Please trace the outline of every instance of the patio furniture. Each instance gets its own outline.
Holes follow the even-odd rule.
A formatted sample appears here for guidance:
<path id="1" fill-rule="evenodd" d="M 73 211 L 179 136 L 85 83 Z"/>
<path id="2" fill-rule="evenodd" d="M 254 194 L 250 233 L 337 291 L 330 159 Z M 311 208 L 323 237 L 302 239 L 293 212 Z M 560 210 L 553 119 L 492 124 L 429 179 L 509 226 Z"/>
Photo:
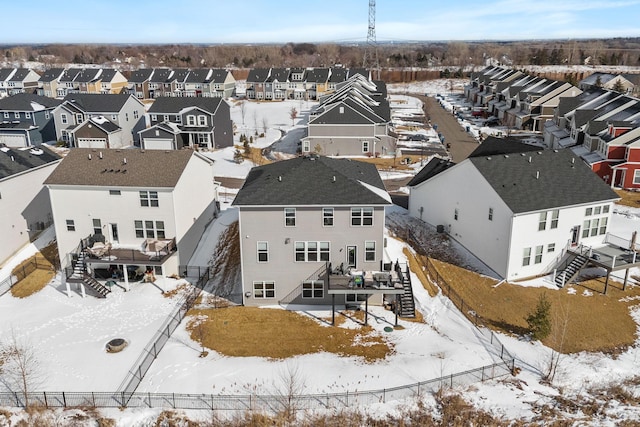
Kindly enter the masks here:
<path id="1" fill-rule="evenodd" d="M 95 258 L 101 258 L 109 252 L 111 248 L 111 244 L 109 243 L 95 242 L 92 246 L 87 248 L 87 253 L 88 251 L 89 255 Z"/>

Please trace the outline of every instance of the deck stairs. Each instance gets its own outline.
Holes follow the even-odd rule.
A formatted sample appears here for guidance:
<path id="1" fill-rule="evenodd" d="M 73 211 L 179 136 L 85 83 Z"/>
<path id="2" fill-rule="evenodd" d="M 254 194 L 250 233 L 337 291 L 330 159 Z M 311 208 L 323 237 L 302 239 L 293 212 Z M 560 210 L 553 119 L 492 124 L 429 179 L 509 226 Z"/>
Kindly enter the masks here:
<path id="1" fill-rule="evenodd" d="M 572 253 L 572 257 L 568 260 L 565 268 L 556 272 L 556 275 L 554 280 L 556 285 L 560 288 L 567 284 L 571 283 L 578 275 L 581 269 L 585 267 L 589 261 L 589 259 L 587 255 Z"/>
<path id="2" fill-rule="evenodd" d="M 398 315 L 401 317 L 412 318 L 416 318 L 415 309 L 415 303 L 408 266 L 406 272 L 402 272 L 401 268 L 398 265 L 396 268 L 398 275 L 401 279 L 401 282 L 405 293 L 399 295 L 399 306 Z"/>

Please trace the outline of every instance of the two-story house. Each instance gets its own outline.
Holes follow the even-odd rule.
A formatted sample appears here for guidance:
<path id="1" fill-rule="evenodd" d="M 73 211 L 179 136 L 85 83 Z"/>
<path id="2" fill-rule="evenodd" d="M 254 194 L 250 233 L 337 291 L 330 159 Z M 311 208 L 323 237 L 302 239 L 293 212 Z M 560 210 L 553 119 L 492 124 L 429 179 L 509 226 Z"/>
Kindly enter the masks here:
<path id="1" fill-rule="evenodd" d="M 193 253 L 206 226 L 217 214 L 217 185 L 214 180 L 213 161 L 191 150 L 169 151 L 128 149 L 128 150 L 76 148 L 72 150 L 46 180 L 45 184 L 49 190 L 59 254 L 67 282 L 94 283 L 88 278 L 111 278 L 113 271 L 119 271 L 117 278 L 128 284 L 141 269 L 154 271 L 156 276 L 181 275 L 180 265 L 186 265 Z M 193 188 L 198 188 L 198 196 L 194 197 Z"/>
<path id="2" fill-rule="evenodd" d="M 315 68 L 313 69 L 307 70 L 306 77 L 306 83 L 305 87 L 307 94 L 307 99 L 316 100 L 320 97 L 324 95 L 328 92 L 329 70 L 328 68 Z"/>
<path id="3" fill-rule="evenodd" d="M 520 279 L 549 273 L 559 266 L 567 251 L 580 245 L 599 246 L 604 242 L 617 194 L 569 150 L 555 150 L 535 151 L 535 147 L 518 152 L 483 154 L 484 142 L 475 153 L 460 163 L 423 179 L 410 182 L 409 213 L 444 232 L 457 241 L 500 276 L 508 280 Z"/>
<path id="4" fill-rule="evenodd" d="M 48 191 L 42 184 L 59 163 L 60 157 L 45 147 L 35 147 L 28 149 L 17 149 L 5 147 L 0 147 L 0 234 L 2 242 L 0 246 L 0 265 L 37 236 L 40 231 L 52 224 L 52 217 Z"/>
<path id="5" fill-rule="evenodd" d="M 52 112 L 62 101 L 52 98 L 26 93 L 20 93 L 15 95 L 0 99 L 0 143 L 12 147 L 26 147 L 43 144 L 43 142 L 54 141 L 56 137 L 55 127 Z"/>
<path id="6" fill-rule="evenodd" d="M 245 95 L 247 99 L 254 99 L 261 100 L 265 99 L 265 84 L 270 74 L 270 69 L 266 68 L 257 68 L 250 70 L 246 80 L 246 90 Z"/>
<path id="7" fill-rule="evenodd" d="M 149 85 L 150 79 L 154 71 L 153 69 L 139 69 L 132 72 L 128 79 L 128 92 L 135 95 L 139 99 L 147 99 L 151 98 Z"/>
<path id="8" fill-rule="evenodd" d="M 98 93 L 107 94 L 120 94 L 124 92 L 128 86 L 128 82 L 125 76 L 119 71 L 115 69 L 111 68 L 103 68 L 100 77 L 100 87 Z"/>
<path id="9" fill-rule="evenodd" d="M 391 203 L 375 165 L 351 160 L 312 156 L 306 156 L 255 167 L 249 173 L 233 204 L 239 208 L 239 221 L 243 298 L 244 305 L 272 305 L 284 299 L 293 304 L 328 304 L 335 295 L 330 286 L 331 277 L 326 272 L 341 265 L 341 271 L 349 270 L 370 271 L 380 270 L 383 261 L 384 245 L 385 207 Z M 340 303 L 361 302 L 363 295 L 345 292 Z"/>
<path id="10" fill-rule="evenodd" d="M 41 75 L 30 69 L 24 68 L 17 68 L 13 74 L 6 80 L 7 88 L 7 93 L 9 96 L 20 93 L 28 93 L 33 94 L 37 92 L 38 84 Z"/>
<path id="11" fill-rule="evenodd" d="M 147 114 L 149 127 L 140 132 L 141 147 L 148 149 L 179 149 L 186 147 L 209 149 L 228 147 L 233 146 L 233 126 L 230 116 L 230 106 L 224 99 L 217 97 L 161 97 L 156 99 Z"/>
<path id="12" fill-rule="evenodd" d="M 65 71 L 63 68 L 50 68 L 43 73 L 40 77 L 37 91 L 38 95 L 50 97 L 54 98 L 58 96 L 58 92 L 57 91 L 60 80 Z"/>
<path id="13" fill-rule="evenodd" d="M 70 68 L 65 70 L 59 79 L 59 82 L 57 86 L 56 93 L 56 98 L 64 98 L 68 94 L 73 93 L 77 93 L 79 90 L 79 82 L 75 81 L 76 77 L 82 73 L 82 68 Z"/>
<path id="14" fill-rule="evenodd" d="M 144 105 L 132 94 L 84 94 L 74 93 L 66 96 L 60 105 L 53 110 L 57 139 L 66 142 L 71 146 L 98 147 L 107 148 L 107 140 L 99 136 L 81 136 L 78 141 L 75 134 L 83 124 L 89 125 L 88 121 L 92 118 L 101 117 L 100 121 L 108 120 L 121 130 L 120 144 L 124 147 L 133 145 L 138 138 L 138 131 L 145 127 L 144 114 Z M 103 139 L 103 141 L 96 141 L 96 139 Z"/>

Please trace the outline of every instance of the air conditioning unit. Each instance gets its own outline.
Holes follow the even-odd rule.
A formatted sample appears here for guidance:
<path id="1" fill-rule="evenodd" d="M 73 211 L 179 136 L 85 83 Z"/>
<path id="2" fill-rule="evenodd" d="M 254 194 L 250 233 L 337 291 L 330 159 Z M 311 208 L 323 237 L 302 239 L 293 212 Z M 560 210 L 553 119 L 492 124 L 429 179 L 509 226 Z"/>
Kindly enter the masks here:
<path id="1" fill-rule="evenodd" d="M 443 225 L 437 225 L 437 232 L 440 233 L 444 233 L 445 231 L 445 226 Z"/>

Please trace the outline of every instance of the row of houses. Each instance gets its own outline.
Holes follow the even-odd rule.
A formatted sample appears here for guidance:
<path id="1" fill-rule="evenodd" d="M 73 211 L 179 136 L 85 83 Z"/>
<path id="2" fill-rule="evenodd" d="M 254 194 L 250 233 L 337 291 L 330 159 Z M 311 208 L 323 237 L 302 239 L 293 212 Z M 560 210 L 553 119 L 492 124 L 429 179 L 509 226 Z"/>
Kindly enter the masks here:
<path id="1" fill-rule="evenodd" d="M 130 93 L 141 99 L 151 99 L 163 96 L 180 97 L 213 97 L 228 98 L 234 95 L 236 82 L 231 72 L 224 69 L 172 69 L 164 68 L 135 70 L 128 76 L 113 68 L 51 68 L 39 74 L 33 70 L 25 68 L 0 68 L 0 98 L 20 93 L 34 93 L 44 96 L 61 99 L 70 94 L 115 94 Z"/>
<path id="2" fill-rule="evenodd" d="M 163 97 L 156 100 L 146 113 L 144 103 L 131 94 L 97 94 L 71 93 L 61 100 L 33 94 L 20 93 L 0 99 L 0 143 L 10 147 L 27 147 L 36 146 L 48 141 L 62 141 L 71 147 L 98 148 L 122 148 L 136 145 L 148 149 L 177 149 L 185 147 L 212 149 L 231 146 L 233 142 L 233 126 L 230 116 L 230 105 L 223 98 L 183 98 Z"/>
<path id="3" fill-rule="evenodd" d="M 337 86 L 355 75 L 360 75 L 371 81 L 370 70 L 355 68 L 347 69 L 342 67 L 322 68 L 273 68 L 258 68 L 250 70 L 246 80 L 246 98 L 258 100 L 282 100 L 286 99 L 305 100 L 317 100 L 327 94 L 336 90 Z"/>
<path id="4" fill-rule="evenodd" d="M 501 67 L 489 67 L 471 77 L 471 82 L 465 89 L 466 97 L 477 107 L 485 108 L 488 115 L 496 116 L 503 125 L 541 132 L 546 149 L 571 148 L 577 156 L 589 165 L 596 174 L 610 186 L 628 189 L 640 187 L 640 166 L 637 161 L 640 156 L 637 151 L 640 147 L 639 131 L 640 123 L 640 99 L 628 94 L 634 91 L 633 77 L 594 75 L 584 80 L 576 87 L 565 82 L 559 82 L 524 74 L 520 71 Z M 606 84 L 613 84 L 623 88 L 623 93 L 604 88 Z"/>
<path id="5" fill-rule="evenodd" d="M 307 129 L 307 136 L 301 139 L 301 154 L 318 154 L 336 156 L 376 156 L 389 154 L 393 151 L 397 140 L 391 126 L 391 111 L 387 97 L 386 86 L 384 82 L 371 80 L 361 74 L 357 73 L 343 82 L 336 85 L 333 92 L 320 97 L 318 105 L 314 107 L 310 113 Z"/>

